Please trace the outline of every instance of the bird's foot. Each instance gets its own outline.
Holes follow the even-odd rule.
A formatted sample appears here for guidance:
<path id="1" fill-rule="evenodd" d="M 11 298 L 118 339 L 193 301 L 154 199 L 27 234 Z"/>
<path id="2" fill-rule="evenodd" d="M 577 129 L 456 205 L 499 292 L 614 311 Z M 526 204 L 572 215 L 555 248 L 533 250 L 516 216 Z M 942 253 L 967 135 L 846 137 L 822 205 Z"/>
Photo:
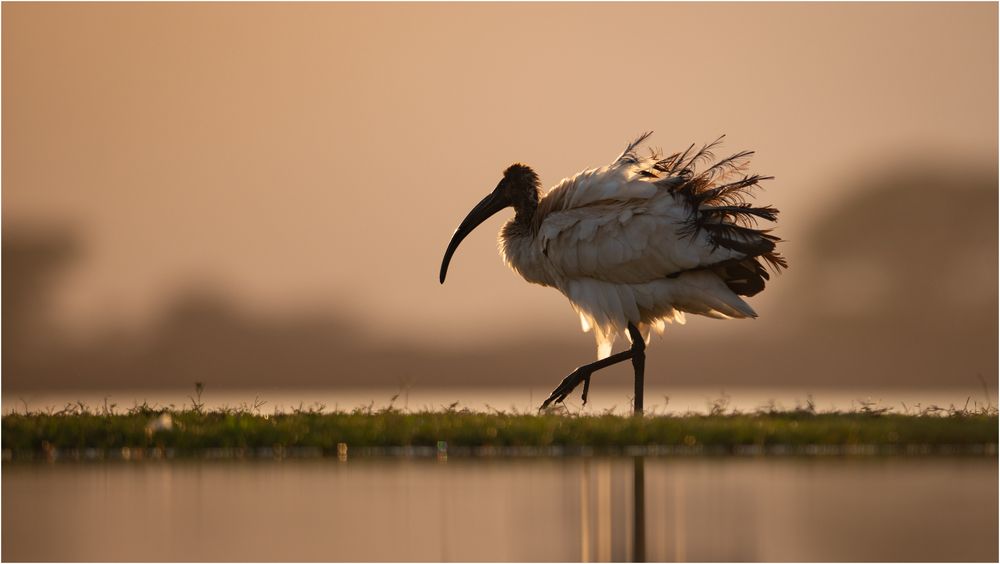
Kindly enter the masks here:
<path id="1" fill-rule="evenodd" d="M 541 405 L 540 410 L 545 410 L 551 403 L 562 403 L 569 395 L 580 383 L 584 383 L 583 398 L 584 405 L 586 403 L 592 371 L 584 367 L 580 367 L 564 378 L 559 385 Z"/>

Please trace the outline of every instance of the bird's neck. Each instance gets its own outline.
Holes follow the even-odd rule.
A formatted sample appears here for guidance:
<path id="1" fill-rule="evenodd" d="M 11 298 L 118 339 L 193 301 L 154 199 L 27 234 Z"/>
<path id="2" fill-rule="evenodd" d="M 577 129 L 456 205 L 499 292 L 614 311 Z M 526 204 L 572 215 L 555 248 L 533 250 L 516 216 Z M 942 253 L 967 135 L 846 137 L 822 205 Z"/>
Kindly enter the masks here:
<path id="1" fill-rule="evenodd" d="M 534 216 L 537 205 L 529 208 L 517 209 L 514 219 L 514 222 L 520 225 L 529 226 Z"/>
<path id="2" fill-rule="evenodd" d="M 538 207 L 539 195 L 537 188 L 535 190 L 529 191 L 524 196 L 513 203 L 515 214 L 514 223 L 524 226 L 530 225 Z"/>
<path id="3" fill-rule="evenodd" d="M 526 238 L 530 238 L 532 233 L 531 225 L 538 206 L 537 202 L 532 203 L 531 202 L 515 204 L 515 216 L 504 224 L 501 233 L 501 237 L 504 241 L 511 242 L 515 239 Z"/>

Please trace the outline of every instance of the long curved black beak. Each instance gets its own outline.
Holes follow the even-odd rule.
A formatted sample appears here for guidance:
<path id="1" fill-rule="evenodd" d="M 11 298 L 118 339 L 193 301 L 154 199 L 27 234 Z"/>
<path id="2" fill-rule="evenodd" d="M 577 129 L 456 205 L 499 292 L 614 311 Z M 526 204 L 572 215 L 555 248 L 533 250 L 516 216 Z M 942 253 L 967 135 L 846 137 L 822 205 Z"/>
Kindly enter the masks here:
<path id="1" fill-rule="evenodd" d="M 440 283 L 444 283 L 448 267 L 452 256 L 464 238 L 488 218 L 511 204 L 498 188 L 481 200 L 465 218 L 455 232 L 446 250 L 440 269 Z"/>

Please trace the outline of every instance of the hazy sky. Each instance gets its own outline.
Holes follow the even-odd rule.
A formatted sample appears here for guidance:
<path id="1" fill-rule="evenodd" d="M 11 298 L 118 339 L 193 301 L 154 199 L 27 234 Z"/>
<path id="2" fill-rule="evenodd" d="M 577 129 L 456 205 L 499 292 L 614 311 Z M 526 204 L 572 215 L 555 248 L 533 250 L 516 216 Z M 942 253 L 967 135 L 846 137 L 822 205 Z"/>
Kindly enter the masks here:
<path id="1" fill-rule="evenodd" d="M 160 310 L 169 296 L 188 283 L 218 284 L 249 308 L 269 311 L 320 306 L 362 318 L 369 330 L 419 340 L 481 340 L 522 331 L 578 332 L 578 320 L 563 298 L 550 289 L 529 286 L 505 268 L 496 253 L 495 236 L 507 213 L 492 219 L 466 240 L 451 264 L 447 286 L 438 286 L 437 273 L 449 236 L 467 211 L 496 184 L 504 167 L 518 160 L 534 166 L 547 186 L 582 169 L 605 164 L 637 133 L 655 129 L 654 143 L 669 151 L 728 133 L 728 149 L 756 149 L 755 170 L 775 176 L 762 199 L 782 209 L 780 228 L 792 269 L 752 303 L 764 317 L 810 251 L 799 244 L 810 225 L 864 173 L 896 159 L 997 162 L 997 4 L 312 4 L 4 4 L 2 8 L 3 225 L 65 222 L 78 228 L 84 250 L 59 296 L 63 319 L 75 323 L 141 323 Z"/>

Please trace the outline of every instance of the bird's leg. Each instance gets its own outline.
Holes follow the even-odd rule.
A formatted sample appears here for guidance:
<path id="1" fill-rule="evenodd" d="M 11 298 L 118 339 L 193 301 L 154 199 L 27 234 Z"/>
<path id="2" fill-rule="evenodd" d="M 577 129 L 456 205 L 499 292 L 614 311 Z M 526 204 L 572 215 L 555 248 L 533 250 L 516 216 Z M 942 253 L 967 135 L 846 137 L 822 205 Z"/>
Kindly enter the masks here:
<path id="1" fill-rule="evenodd" d="M 643 412 L 643 398 L 644 384 L 645 342 L 639 330 L 633 324 L 629 323 L 628 329 L 632 342 L 632 346 L 631 351 L 633 352 L 632 361 L 635 375 L 634 394 L 634 415 L 641 415 Z"/>
<path id="2" fill-rule="evenodd" d="M 543 403 L 540 409 L 544 409 L 554 402 L 560 403 L 582 382 L 588 382 L 592 374 L 598 370 L 619 363 L 632 357 L 632 350 L 627 350 L 589 364 L 581 366 L 568 375 Z M 585 383 L 585 390 L 589 387 Z"/>
<path id="3" fill-rule="evenodd" d="M 635 326 L 629 323 L 628 328 L 632 342 L 631 348 L 603 359 L 579 367 L 564 379 L 543 403 L 540 409 L 544 409 L 553 403 L 561 403 L 580 383 L 584 383 L 583 400 L 586 403 L 591 375 L 596 371 L 629 359 L 633 359 L 633 365 L 636 372 L 636 381 L 637 413 L 641 413 L 642 405 L 642 381 L 645 355 L 644 354 L 645 344 L 639 331 Z"/>

